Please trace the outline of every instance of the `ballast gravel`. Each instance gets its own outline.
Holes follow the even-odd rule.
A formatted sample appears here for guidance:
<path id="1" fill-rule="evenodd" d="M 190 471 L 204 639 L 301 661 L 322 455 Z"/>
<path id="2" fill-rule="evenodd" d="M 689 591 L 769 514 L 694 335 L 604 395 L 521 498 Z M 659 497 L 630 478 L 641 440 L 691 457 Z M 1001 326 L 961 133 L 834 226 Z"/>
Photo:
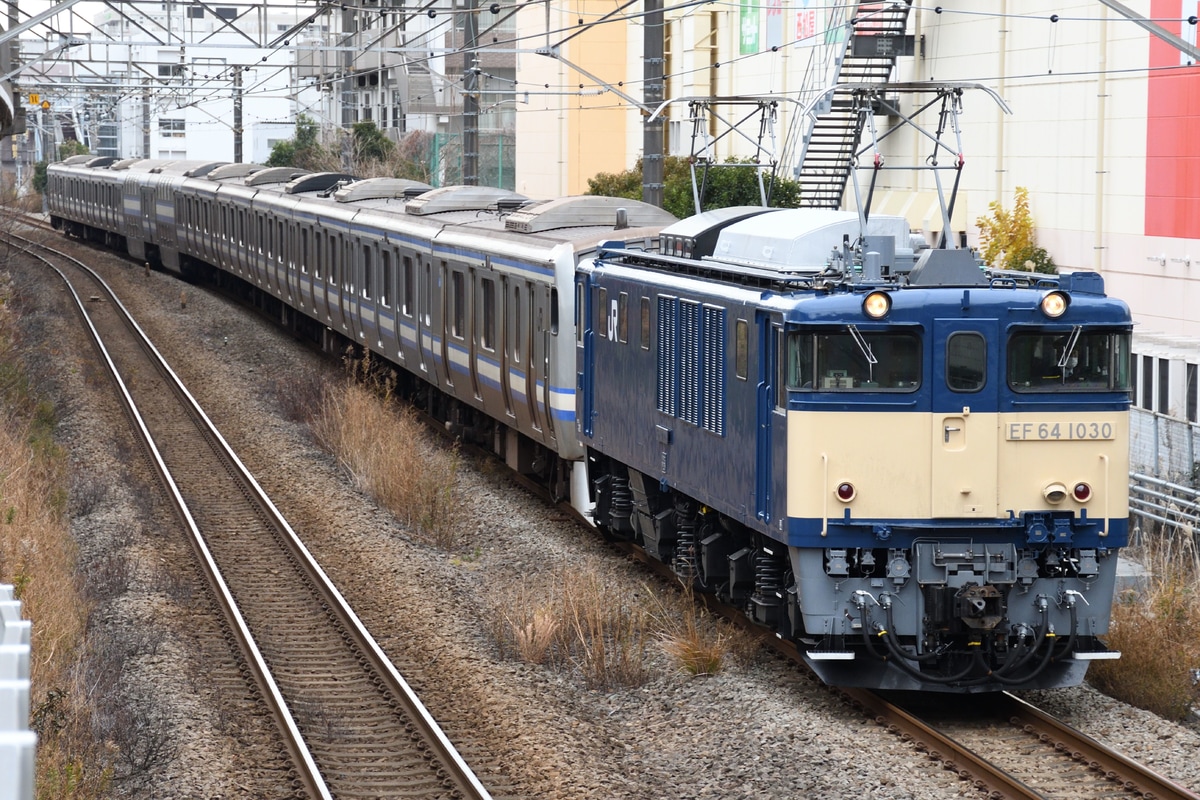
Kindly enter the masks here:
<path id="1" fill-rule="evenodd" d="M 103 274 L 385 648 L 420 672 L 422 697 L 468 754 L 484 754 L 483 782 L 508 798 L 816 798 L 928 800 L 982 796 L 976 788 L 856 712 L 793 665 L 764 652 L 733 659 L 717 675 L 693 678 L 675 669 L 663 653 L 650 653 L 648 681 L 635 689 L 593 690 L 572 670 L 526 664 L 500 652 L 489 621 L 497 600 L 572 563 L 602 573 L 632 597 L 656 581 L 645 568 L 617 554 L 591 533 L 512 486 L 496 468 L 466 460 L 460 471 L 472 519 L 453 553 L 423 544 L 371 501 L 299 423 L 290 421 L 279 393 L 283 376 L 338 375 L 336 360 L 312 352 L 266 320 L 214 293 L 107 253 L 78 247 L 79 256 Z M 178 799 L 291 796 L 280 778 L 279 751 L 266 722 L 224 677 L 232 659 L 200 634 L 219 627 L 197 595 L 189 550 L 126 432 L 127 422 L 56 276 L 31 264 L 9 270 L 25 316 L 22 358 L 59 411 L 59 439 L 71 456 L 74 530 L 82 561 L 117 548 L 132 564 L 128 586 L 105 606 L 106 626 L 156 643 L 126 664 L 124 680 L 150 698 L 171 739 L 170 757 L 117 789 L 121 796 Z M 1194 790 L 1200 790 L 1200 738 L 1197 727 L 1173 724 L 1084 688 L 1031 693 L 1025 698 Z"/>

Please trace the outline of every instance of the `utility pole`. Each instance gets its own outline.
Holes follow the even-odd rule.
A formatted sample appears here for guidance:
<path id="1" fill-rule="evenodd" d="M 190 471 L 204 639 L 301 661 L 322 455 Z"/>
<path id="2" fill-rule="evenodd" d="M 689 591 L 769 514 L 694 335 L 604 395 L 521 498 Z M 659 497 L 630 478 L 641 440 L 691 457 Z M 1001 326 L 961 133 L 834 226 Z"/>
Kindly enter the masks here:
<path id="1" fill-rule="evenodd" d="M 242 111 L 243 93 L 242 68 L 235 66 L 234 73 L 233 100 L 233 163 L 243 163 L 243 128 Z"/>
<path id="2" fill-rule="evenodd" d="M 143 138 L 143 158 L 151 159 L 151 129 L 150 100 L 150 82 L 149 78 L 143 78 L 143 87 L 142 128 Z"/>
<path id="3" fill-rule="evenodd" d="M 662 0 L 645 0 L 644 55 L 644 106 L 652 111 L 642 113 L 647 117 L 657 109 L 664 99 L 664 32 Z M 663 118 L 660 114 L 655 119 L 644 123 L 643 157 L 643 201 L 661 208 L 663 203 L 664 164 L 663 159 Z"/>
<path id="4" fill-rule="evenodd" d="M 466 6 L 464 24 L 464 38 L 465 42 L 463 71 L 464 85 L 463 114 L 463 185 L 479 185 L 478 165 L 479 143 L 478 129 L 479 107 L 478 92 L 479 86 L 476 50 L 478 43 L 478 26 L 476 0 L 466 0 Z"/>

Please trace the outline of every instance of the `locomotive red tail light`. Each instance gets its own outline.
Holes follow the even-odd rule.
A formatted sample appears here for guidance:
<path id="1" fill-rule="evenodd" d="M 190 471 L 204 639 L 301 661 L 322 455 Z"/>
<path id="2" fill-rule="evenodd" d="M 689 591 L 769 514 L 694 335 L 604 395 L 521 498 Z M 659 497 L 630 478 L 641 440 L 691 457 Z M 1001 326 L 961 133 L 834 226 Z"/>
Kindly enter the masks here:
<path id="1" fill-rule="evenodd" d="M 848 482 L 841 482 L 836 489 L 836 495 L 841 502 L 850 502 L 857 495 L 854 486 Z"/>
<path id="2" fill-rule="evenodd" d="M 1073 488 L 1072 493 L 1076 501 L 1081 502 L 1085 502 L 1091 498 L 1092 494 L 1092 490 L 1089 484 L 1082 482 L 1078 482 Z"/>

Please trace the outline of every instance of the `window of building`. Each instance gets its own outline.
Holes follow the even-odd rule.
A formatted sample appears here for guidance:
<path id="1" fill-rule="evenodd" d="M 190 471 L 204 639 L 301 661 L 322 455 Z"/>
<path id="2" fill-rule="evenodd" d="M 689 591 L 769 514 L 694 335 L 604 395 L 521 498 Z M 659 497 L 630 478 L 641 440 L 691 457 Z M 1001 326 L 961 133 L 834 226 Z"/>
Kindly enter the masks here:
<path id="1" fill-rule="evenodd" d="M 216 7 L 214 10 L 215 15 L 219 18 L 228 21 L 232 21 L 238 18 L 237 9 L 233 7 Z"/>
<path id="2" fill-rule="evenodd" d="M 187 9 L 187 17 L 193 19 L 202 19 L 206 15 L 203 6 L 197 5 L 189 5 Z"/>
<path id="3" fill-rule="evenodd" d="M 159 132 L 160 136 L 167 138 L 184 138 L 186 133 L 185 124 L 185 120 L 181 118 L 160 118 L 158 122 Z"/>

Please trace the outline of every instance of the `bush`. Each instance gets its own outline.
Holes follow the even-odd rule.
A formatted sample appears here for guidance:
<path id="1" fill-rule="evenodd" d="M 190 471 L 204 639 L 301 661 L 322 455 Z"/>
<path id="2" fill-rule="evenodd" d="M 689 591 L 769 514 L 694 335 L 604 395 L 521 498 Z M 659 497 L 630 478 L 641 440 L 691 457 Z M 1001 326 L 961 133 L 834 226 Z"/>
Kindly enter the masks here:
<path id="1" fill-rule="evenodd" d="M 1105 694 L 1173 720 L 1183 721 L 1190 718 L 1192 706 L 1200 700 L 1200 691 L 1192 671 L 1200 667 L 1200 605 L 1197 586 L 1197 560 L 1191 534 L 1160 534 L 1148 540 L 1146 545 L 1133 553 L 1151 572 L 1145 591 L 1127 593 L 1115 602 L 1108 640 L 1109 647 L 1122 653 L 1120 660 L 1096 662 L 1088 673 L 1089 682 Z"/>
<path id="2" fill-rule="evenodd" d="M 334 455 L 359 487 L 373 496 L 421 539 L 445 549 L 453 549 L 460 538 L 466 512 L 456 484 L 460 458 L 458 452 L 435 440 L 413 410 L 393 408 L 386 385 L 348 380 L 345 384 L 326 387 L 311 425 L 318 442 Z M 370 374 L 370 364 L 360 367 L 363 374 Z"/>
<path id="3" fill-rule="evenodd" d="M 730 158 L 723 164 L 709 167 L 706 180 L 697 166 L 697 181 L 704 180 L 704 193 L 701 199 L 701 210 L 708 210 L 743 205 L 761 205 L 761 200 L 756 173 L 752 160 Z M 690 164 L 687 158 L 669 156 L 664 159 L 663 209 L 680 218 L 691 216 L 695 213 Z M 643 162 L 640 158 L 634 168 L 618 173 L 600 173 L 588 180 L 588 194 L 640 200 L 642 196 Z M 772 185 L 763 184 L 770 190 L 769 205 L 778 208 L 794 208 L 800 206 L 800 184 L 777 176 Z M 764 183 L 770 179 L 764 176 Z"/>
<path id="4" fill-rule="evenodd" d="M 994 267 L 1009 270 L 1054 274 L 1058 271 L 1053 261 L 1045 249 L 1036 245 L 1036 230 L 1029 207 L 1028 190 L 1024 187 L 1016 187 L 1013 211 L 1007 211 L 997 200 L 989 203 L 991 217 L 980 217 L 975 221 L 980 230 L 980 240 L 981 256 L 984 262 Z"/>

